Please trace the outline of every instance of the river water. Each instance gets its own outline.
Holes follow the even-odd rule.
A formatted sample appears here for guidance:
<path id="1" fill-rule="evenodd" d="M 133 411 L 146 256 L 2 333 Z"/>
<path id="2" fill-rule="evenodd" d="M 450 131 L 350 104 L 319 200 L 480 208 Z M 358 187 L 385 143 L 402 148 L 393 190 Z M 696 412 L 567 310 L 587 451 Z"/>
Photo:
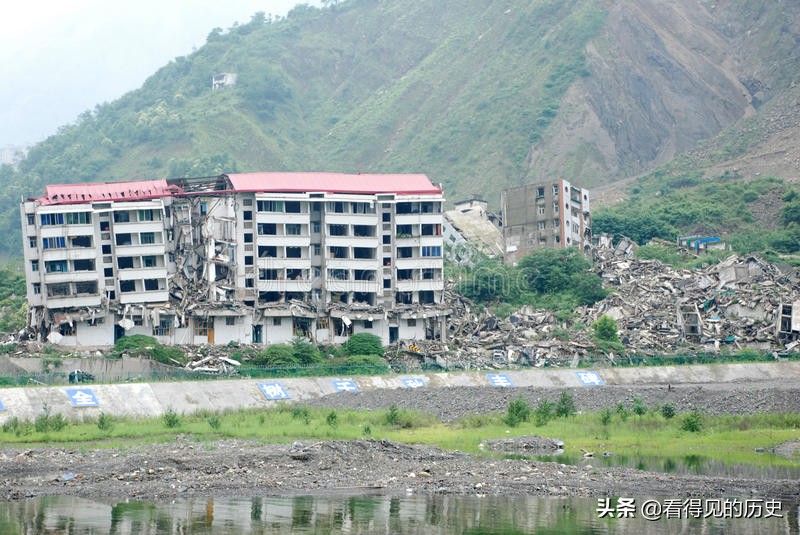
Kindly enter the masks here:
<path id="1" fill-rule="evenodd" d="M 653 508 L 643 517 L 648 499 L 636 497 L 630 507 L 623 507 L 621 499 L 571 498 L 416 495 L 408 496 L 362 495 L 358 496 L 314 496 L 188 499 L 166 503 L 125 502 L 107 503 L 72 497 L 40 497 L 11 502 L 0 502 L 0 533 L 4 535 L 63 534 L 115 534 L 119 535 L 180 534 L 432 534 L 515 534 L 519 533 L 588 535 L 701 533 L 706 534 L 800 534 L 797 504 L 728 498 L 717 502 L 697 500 L 693 503 L 680 499 L 671 504 L 664 498 L 648 500 L 659 505 L 659 515 L 654 517 Z M 634 517 L 618 518 L 624 509 Z"/>

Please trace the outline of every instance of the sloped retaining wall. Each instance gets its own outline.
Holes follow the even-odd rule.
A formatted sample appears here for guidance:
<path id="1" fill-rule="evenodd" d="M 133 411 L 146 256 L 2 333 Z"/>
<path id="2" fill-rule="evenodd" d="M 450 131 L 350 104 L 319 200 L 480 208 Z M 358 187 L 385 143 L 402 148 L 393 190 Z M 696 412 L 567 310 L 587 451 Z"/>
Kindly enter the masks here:
<path id="1" fill-rule="evenodd" d="M 597 388 L 607 385 L 644 384 L 671 384 L 774 381 L 800 377 L 800 362 L 778 362 L 774 363 L 728 364 L 600 369 L 596 370 L 554 369 L 532 369 L 491 372 L 471 372 L 378 376 L 359 376 L 348 378 L 317 377 L 311 378 L 213 380 L 194 382 L 171 382 L 0 388 L 0 423 L 12 418 L 33 419 L 47 407 L 51 414 L 61 413 L 65 418 L 75 420 L 99 415 L 100 411 L 116 416 L 157 417 L 171 409 L 179 413 L 192 413 L 200 410 L 221 411 L 226 409 L 265 408 L 281 401 L 300 401 L 352 389 L 366 390 L 408 388 L 445 388 L 453 386 L 498 387 L 540 387 L 544 388 L 577 387 Z"/>

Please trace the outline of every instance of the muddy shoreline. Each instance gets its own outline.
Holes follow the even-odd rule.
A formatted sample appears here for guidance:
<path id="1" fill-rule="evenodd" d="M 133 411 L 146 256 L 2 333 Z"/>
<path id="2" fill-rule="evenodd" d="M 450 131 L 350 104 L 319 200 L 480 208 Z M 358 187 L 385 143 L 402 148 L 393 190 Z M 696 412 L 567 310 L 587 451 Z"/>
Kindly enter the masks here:
<path id="1" fill-rule="evenodd" d="M 0 448 L 0 499 L 13 500 L 45 495 L 68 495 L 101 500 L 132 499 L 157 502 L 192 496 L 234 497 L 239 496 L 357 494 L 471 494 L 488 495 L 577 496 L 754 497 L 800 503 L 800 484 L 794 479 L 746 479 L 647 472 L 630 468 L 611 468 L 589 464 L 578 466 L 449 451 L 430 446 L 408 445 L 378 439 L 322 442 L 290 445 L 238 440 L 199 442 L 187 435 L 177 435 L 172 443 L 92 450 L 82 445 L 74 448 Z M 633 386 L 571 389 L 580 410 L 595 410 L 640 396 L 650 406 L 669 401 L 681 410 L 700 406 L 713 413 L 774 412 L 800 412 L 800 380 L 789 379 L 779 383 Z M 467 414 L 504 410 L 508 400 L 521 394 L 533 403 L 542 396 L 555 399 L 562 389 L 509 389 L 463 387 L 434 390 L 396 390 L 333 395 L 315 400 L 314 405 L 376 410 L 395 404 L 428 412 L 448 422 Z"/>

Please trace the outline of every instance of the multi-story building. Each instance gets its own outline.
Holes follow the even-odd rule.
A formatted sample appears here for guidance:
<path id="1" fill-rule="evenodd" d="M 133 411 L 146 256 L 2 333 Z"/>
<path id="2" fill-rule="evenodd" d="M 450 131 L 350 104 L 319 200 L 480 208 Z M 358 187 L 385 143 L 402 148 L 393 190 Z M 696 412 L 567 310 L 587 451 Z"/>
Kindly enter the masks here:
<path id="1" fill-rule="evenodd" d="M 449 311 L 443 301 L 443 192 L 424 175 L 355 175 L 328 173 L 253 173 L 221 175 L 213 178 L 56 185 L 47 186 L 44 196 L 21 203 L 30 330 L 40 339 L 71 346 L 108 346 L 123 335 L 148 334 L 167 344 L 283 343 L 299 335 L 320 343 L 341 343 L 353 332 L 371 332 L 388 344 L 400 339 L 444 339 Z"/>
<path id="2" fill-rule="evenodd" d="M 566 181 L 562 179 L 551 183 L 530 184 L 505 190 L 501 195 L 501 205 L 506 262 L 513 264 L 533 250 L 546 247 L 577 247 L 584 251 L 591 247 L 591 227 L 589 191 L 572 185 Z"/>

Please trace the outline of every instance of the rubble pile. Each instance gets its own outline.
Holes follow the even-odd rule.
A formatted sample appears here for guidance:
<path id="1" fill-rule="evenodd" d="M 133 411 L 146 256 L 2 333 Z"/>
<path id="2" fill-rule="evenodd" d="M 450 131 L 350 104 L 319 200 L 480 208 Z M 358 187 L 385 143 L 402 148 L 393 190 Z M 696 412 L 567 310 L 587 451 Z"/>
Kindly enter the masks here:
<path id="1" fill-rule="evenodd" d="M 481 369 L 504 368 L 510 365 L 535 366 L 578 366 L 583 359 L 603 358 L 614 364 L 615 355 L 601 355 L 592 340 L 591 325 L 604 313 L 617 321 L 620 338 L 628 355 L 657 355 L 711 353 L 725 350 L 733 352 L 747 348 L 764 353 L 779 353 L 800 349 L 800 278 L 794 268 L 773 264 L 757 256 L 735 256 L 701 269 L 675 269 L 656 260 L 634 259 L 636 244 L 625 237 L 614 246 L 610 240 L 601 240 L 594 252 L 594 268 L 611 294 L 593 306 L 579 308 L 570 325 L 560 323 L 551 312 L 525 306 L 503 320 L 452 290 L 445 291 L 445 298 L 451 312 L 447 341 L 423 340 L 394 344 L 386 354 L 394 368 L 437 367 L 448 369 Z"/>
<path id="2" fill-rule="evenodd" d="M 588 326 L 604 313 L 616 319 L 622 341 L 630 353 L 661 353 L 719 351 L 722 345 L 730 344 L 734 350 L 746 348 L 775 352 L 794 348 L 793 338 L 797 338 L 790 321 L 782 330 L 780 320 L 781 311 L 800 299 L 800 281 L 796 271 L 789 267 L 780 267 L 756 256 L 733 256 L 703 269 L 677 270 L 656 260 L 639 260 L 632 257 L 633 248 L 608 246 L 595 248 L 595 269 L 602 278 L 604 287 L 613 293 L 590 308 L 578 310 L 578 320 Z"/>

